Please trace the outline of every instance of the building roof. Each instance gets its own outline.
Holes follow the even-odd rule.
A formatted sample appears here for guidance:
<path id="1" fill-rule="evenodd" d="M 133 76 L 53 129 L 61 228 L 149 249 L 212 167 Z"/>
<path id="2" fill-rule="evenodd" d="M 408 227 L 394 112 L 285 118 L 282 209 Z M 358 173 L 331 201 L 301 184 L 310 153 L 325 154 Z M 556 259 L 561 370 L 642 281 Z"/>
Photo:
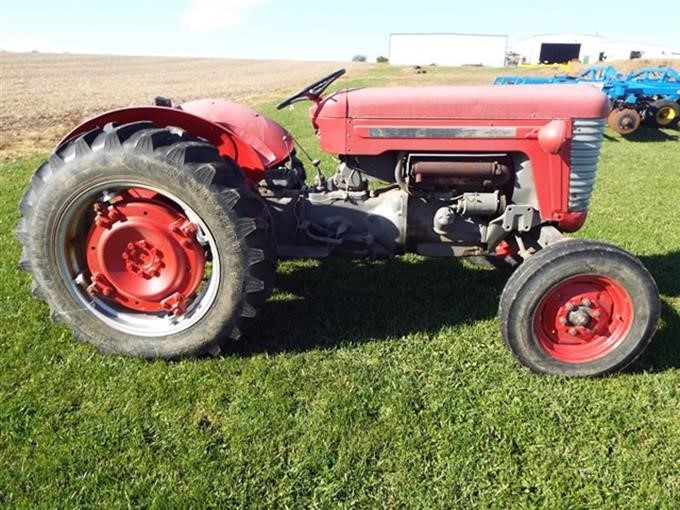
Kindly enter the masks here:
<path id="1" fill-rule="evenodd" d="M 480 37 L 478 36 L 487 37 L 503 37 L 507 38 L 507 35 L 495 34 L 484 34 L 462 33 L 438 32 L 414 32 L 412 33 L 401 32 L 397 33 L 390 33 L 389 36 L 398 35 L 423 35 L 427 36 L 438 35 L 450 35 L 469 36 L 473 36 Z"/>

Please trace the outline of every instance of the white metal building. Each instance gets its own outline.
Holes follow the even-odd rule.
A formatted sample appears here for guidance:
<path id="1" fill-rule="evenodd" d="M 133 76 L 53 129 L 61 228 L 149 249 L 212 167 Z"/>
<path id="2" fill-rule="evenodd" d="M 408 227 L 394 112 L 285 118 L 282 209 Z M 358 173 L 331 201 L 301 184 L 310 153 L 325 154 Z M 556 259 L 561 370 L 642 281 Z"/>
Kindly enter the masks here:
<path id="1" fill-rule="evenodd" d="M 507 35 L 437 33 L 390 33 L 389 54 L 390 63 L 397 65 L 428 65 L 433 64 L 445 66 L 477 65 L 499 67 L 503 67 L 507 45 Z"/>
<path id="2" fill-rule="evenodd" d="M 616 43 L 604 43 L 602 50 L 607 61 L 632 59 L 636 58 L 657 59 L 680 59 L 680 48 L 672 48 L 664 46 L 625 42 L 620 42 Z"/>
<path id="3" fill-rule="evenodd" d="M 601 36 L 580 34 L 547 34 L 533 36 L 519 41 L 513 45 L 513 50 L 518 53 L 524 58 L 526 63 L 532 64 L 545 63 L 564 63 L 575 59 L 579 60 L 584 64 L 593 64 L 598 62 L 603 45 Z"/>

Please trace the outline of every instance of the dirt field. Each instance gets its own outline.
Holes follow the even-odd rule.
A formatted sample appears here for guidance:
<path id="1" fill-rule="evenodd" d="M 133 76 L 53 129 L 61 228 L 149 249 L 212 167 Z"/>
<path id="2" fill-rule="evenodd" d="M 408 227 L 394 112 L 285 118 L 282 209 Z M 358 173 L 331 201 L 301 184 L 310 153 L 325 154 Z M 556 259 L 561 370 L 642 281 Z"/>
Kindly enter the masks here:
<path id="1" fill-rule="evenodd" d="M 2 52 L 0 56 L 0 151 L 6 152 L 10 149 L 21 152 L 37 147 L 47 147 L 78 122 L 91 115 L 111 108 L 137 104 L 150 104 L 157 95 L 171 97 L 176 103 L 200 97 L 223 97 L 250 103 L 255 97 L 282 95 L 341 66 L 333 62 L 318 62 L 175 58 L 53 54 L 26 54 Z M 343 64 L 355 75 L 362 70 L 360 65 Z"/>
<path id="2" fill-rule="evenodd" d="M 452 68 L 426 67 L 426 74 L 415 74 L 412 68 L 360 63 L 171 58 L 163 57 L 138 57 L 0 52 L 0 157 L 10 157 L 47 149 L 76 124 L 88 117 L 108 109 L 137 104 L 150 104 L 157 95 L 169 97 L 177 103 L 200 97 L 223 97 L 250 104 L 279 98 L 339 67 L 346 67 L 351 78 L 361 78 L 361 74 L 371 74 L 378 84 L 401 85 L 455 85 L 488 84 L 499 74 L 530 74 L 551 75 L 561 72 L 555 69 L 536 69 Z M 648 65 L 667 65 L 671 62 L 637 60 L 633 62 L 614 63 L 624 72 Z"/>

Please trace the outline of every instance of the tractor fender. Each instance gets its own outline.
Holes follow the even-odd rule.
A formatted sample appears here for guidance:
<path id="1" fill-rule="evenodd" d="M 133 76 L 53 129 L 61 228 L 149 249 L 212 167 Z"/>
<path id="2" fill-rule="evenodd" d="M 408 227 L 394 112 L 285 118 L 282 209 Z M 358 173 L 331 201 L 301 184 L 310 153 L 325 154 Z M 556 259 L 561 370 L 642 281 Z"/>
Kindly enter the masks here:
<path id="1" fill-rule="evenodd" d="M 187 103 L 180 108 L 153 106 L 129 107 L 110 111 L 87 120 L 68 133 L 58 144 L 57 151 L 76 136 L 96 128 L 102 128 L 110 122 L 122 124 L 143 121 L 149 121 L 160 127 L 171 126 L 181 128 L 194 137 L 203 138 L 216 147 L 220 155 L 229 157 L 236 162 L 250 181 L 258 182 L 264 177 L 265 169 L 287 158 L 292 149 L 290 142 L 290 135 L 278 124 L 245 107 L 228 101 L 203 99 Z"/>
<path id="2" fill-rule="evenodd" d="M 293 145 L 293 137 L 279 124 L 254 110 L 234 102 L 222 99 L 200 99 L 181 104 L 182 110 L 190 113 L 226 128 L 253 148 L 260 156 L 266 169 L 289 158 Z"/>

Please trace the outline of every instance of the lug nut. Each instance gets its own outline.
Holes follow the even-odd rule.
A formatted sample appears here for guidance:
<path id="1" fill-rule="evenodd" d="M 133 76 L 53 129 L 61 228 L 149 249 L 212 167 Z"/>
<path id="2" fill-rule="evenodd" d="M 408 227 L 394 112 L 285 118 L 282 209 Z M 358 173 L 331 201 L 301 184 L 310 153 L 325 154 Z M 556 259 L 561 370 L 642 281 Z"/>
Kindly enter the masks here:
<path id="1" fill-rule="evenodd" d="M 567 305 L 567 309 L 570 311 L 572 311 L 576 309 L 577 308 L 576 305 L 572 303 L 568 303 Z"/>
<path id="2" fill-rule="evenodd" d="M 567 319 L 563 317 L 562 316 L 559 320 L 559 322 L 561 325 L 565 325 L 567 323 Z"/>
<path id="3" fill-rule="evenodd" d="M 568 332 L 569 332 L 569 334 L 574 336 L 578 335 L 578 332 L 576 328 L 570 328 Z"/>
<path id="4" fill-rule="evenodd" d="M 598 310 L 597 310 L 593 312 L 592 315 L 595 318 L 597 318 L 601 317 L 601 312 Z"/>
<path id="5" fill-rule="evenodd" d="M 587 307 L 591 306 L 592 302 L 588 299 L 583 299 L 582 304 Z"/>

